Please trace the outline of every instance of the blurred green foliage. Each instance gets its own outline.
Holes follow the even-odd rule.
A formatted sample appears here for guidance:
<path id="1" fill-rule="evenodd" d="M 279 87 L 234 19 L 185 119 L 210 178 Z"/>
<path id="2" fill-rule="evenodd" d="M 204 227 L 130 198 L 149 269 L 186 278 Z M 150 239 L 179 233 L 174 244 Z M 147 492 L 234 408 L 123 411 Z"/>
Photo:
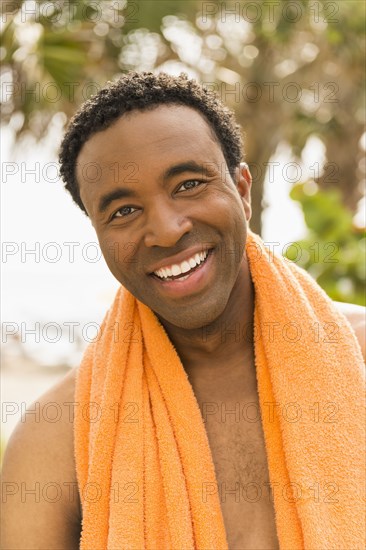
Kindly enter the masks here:
<path id="1" fill-rule="evenodd" d="M 366 274 L 366 230 L 358 227 L 353 222 L 352 214 L 343 204 L 340 191 L 336 188 L 325 191 L 316 189 L 314 182 L 306 182 L 295 185 L 290 192 L 291 199 L 300 202 L 308 231 L 305 239 L 296 241 L 294 246 L 288 246 L 283 255 L 293 261 L 313 276 L 318 283 L 333 300 L 341 302 L 348 302 L 366 306 L 365 282 Z"/>

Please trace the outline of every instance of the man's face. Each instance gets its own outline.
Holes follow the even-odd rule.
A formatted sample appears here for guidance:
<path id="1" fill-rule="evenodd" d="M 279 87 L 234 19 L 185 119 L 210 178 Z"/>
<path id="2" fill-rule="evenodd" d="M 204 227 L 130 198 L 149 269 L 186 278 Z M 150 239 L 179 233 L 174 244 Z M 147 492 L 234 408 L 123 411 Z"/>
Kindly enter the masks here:
<path id="1" fill-rule="evenodd" d="M 185 106 L 168 105 L 157 107 L 150 111 L 134 111 L 118 119 L 111 127 L 92 136 L 84 145 L 78 157 L 77 175 L 81 198 L 96 231 L 103 255 L 111 272 L 123 286 L 161 318 L 178 327 L 189 329 L 198 328 L 214 321 L 224 311 L 240 273 L 247 232 L 247 222 L 250 216 L 249 190 L 243 186 L 236 187 L 229 173 L 221 148 L 204 118 L 195 110 Z"/>

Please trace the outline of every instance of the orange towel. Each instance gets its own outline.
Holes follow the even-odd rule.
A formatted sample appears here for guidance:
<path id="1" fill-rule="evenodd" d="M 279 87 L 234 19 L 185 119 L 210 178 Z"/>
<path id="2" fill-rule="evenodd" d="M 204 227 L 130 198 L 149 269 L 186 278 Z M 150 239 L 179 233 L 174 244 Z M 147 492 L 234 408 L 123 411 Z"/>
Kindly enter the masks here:
<path id="1" fill-rule="evenodd" d="M 214 466 L 206 432 L 198 404 L 183 366 L 164 329 L 153 312 L 121 286 L 111 307 L 104 318 L 98 338 L 88 346 L 79 369 L 76 387 L 75 448 L 76 467 L 83 512 L 81 549 L 188 550 L 227 550 L 228 546 L 218 493 L 203 499 L 203 483 L 217 483 Z M 365 465 L 364 367 L 360 346 L 346 318 L 338 312 L 330 299 L 306 272 L 280 256 L 270 253 L 259 236 L 249 231 L 246 250 L 255 290 L 254 326 L 256 372 L 280 550 L 358 550 L 365 547 Z"/>

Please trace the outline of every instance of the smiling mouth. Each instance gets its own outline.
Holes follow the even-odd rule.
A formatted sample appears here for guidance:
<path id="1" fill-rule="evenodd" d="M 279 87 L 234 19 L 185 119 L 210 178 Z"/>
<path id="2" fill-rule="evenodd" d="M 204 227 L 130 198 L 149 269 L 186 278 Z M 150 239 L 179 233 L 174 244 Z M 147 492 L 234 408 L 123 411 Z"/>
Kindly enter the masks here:
<path id="1" fill-rule="evenodd" d="M 206 253 L 204 258 L 200 261 L 201 262 L 190 269 L 190 270 L 183 273 L 180 273 L 176 275 L 163 276 L 159 276 L 155 273 L 154 272 L 149 275 L 151 276 L 158 280 L 162 282 L 166 282 L 170 281 L 179 280 L 183 281 L 189 278 L 191 275 L 193 273 L 202 267 L 207 261 L 209 257 L 213 251 L 213 249 L 209 249 Z"/>

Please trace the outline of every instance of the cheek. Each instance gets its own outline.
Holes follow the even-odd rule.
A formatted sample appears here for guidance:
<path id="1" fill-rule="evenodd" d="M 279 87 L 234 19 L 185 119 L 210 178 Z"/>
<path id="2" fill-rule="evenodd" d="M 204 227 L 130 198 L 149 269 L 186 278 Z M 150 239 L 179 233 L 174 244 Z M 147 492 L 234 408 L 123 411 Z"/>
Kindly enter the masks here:
<path id="1" fill-rule="evenodd" d="M 222 232 L 225 244 L 223 254 L 229 266 L 231 259 L 235 264 L 240 265 L 245 248 L 245 244 L 247 236 L 248 224 L 242 199 L 236 189 L 229 187 L 226 193 L 220 193 L 216 199 L 216 203 L 214 207 L 215 217 L 215 224 L 219 227 Z M 228 257 L 226 253 L 228 249 L 236 252 Z"/>
<path id="2" fill-rule="evenodd" d="M 120 271 L 120 267 L 121 259 L 123 259 L 124 243 L 112 238 L 102 237 L 97 234 L 100 248 L 102 252 L 105 261 L 112 274 L 116 277 Z"/>
<path id="3" fill-rule="evenodd" d="M 122 241 L 118 241 L 114 238 L 101 237 L 98 235 L 99 244 L 104 258 L 108 267 L 113 275 L 120 280 L 121 275 L 127 274 L 134 265 L 133 260 L 134 247 L 132 243 Z"/>
<path id="4" fill-rule="evenodd" d="M 113 244 L 114 243 L 105 243 L 102 245 L 101 243 L 101 250 L 106 263 L 108 267 L 112 274 L 116 277 L 118 276 L 118 270 L 117 266 L 118 264 L 117 260 L 118 258 L 118 254 L 116 248 Z"/>
<path id="5" fill-rule="evenodd" d="M 220 190 L 212 196 L 209 208 L 205 208 L 206 215 L 207 219 L 210 215 L 211 221 L 214 220 L 216 224 L 224 225 L 228 227 L 236 227 L 246 226 L 246 217 L 243 202 L 236 188 L 229 187 L 224 190 L 226 191 Z"/>

